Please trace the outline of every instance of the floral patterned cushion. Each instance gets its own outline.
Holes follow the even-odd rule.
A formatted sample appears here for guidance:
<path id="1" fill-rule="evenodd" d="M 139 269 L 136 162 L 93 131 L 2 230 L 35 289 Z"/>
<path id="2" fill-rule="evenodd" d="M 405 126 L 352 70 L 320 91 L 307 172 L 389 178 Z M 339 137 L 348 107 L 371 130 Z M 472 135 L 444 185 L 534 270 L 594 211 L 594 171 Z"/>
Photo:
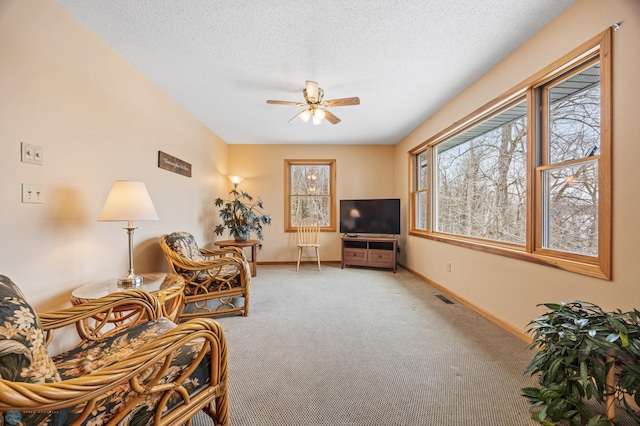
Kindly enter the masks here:
<path id="1" fill-rule="evenodd" d="M 206 259 L 202 255 L 194 237 L 190 234 L 186 232 L 175 232 L 168 235 L 166 238 L 167 245 L 175 252 L 185 258 L 195 261 L 202 261 Z"/>
<path id="2" fill-rule="evenodd" d="M 220 268 L 220 271 L 214 271 L 211 273 L 224 279 L 218 280 L 212 280 L 210 275 L 205 271 L 189 271 L 182 274 L 185 278 L 186 284 L 184 290 L 184 294 L 188 296 L 197 294 L 217 292 L 227 290 L 234 288 L 241 287 L 240 275 L 236 273 L 237 271 L 237 267 L 233 265 L 225 265 Z M 210 283 L 203 285 L 199 285 L 204 283 L 210 279 Z M 234 279 L 226 279 L 233 276 L 235 273 L 236 275 Z M 192 278 L 194 274 L 198 274 L 193 278 Z"/>
<path id="3" fill-rule="evenodd" d="M 115 335 L 96 342 L 89 342 L 79 347 L 51 358 L 48 354 L 40 321 L 32 308 L 27 304 L 21 291 L 8 277 L 0 275 L 0 376 L 5 380 L 34 383 L 56 382 L 82 376 L 86 377 L 128 357 L 142 346 L 156 339 L 177 325 L 165 318 L 136 325 Z M 125 383 L 100 397 L 90 416 L 82 424 L 97 426 L 105 424 L 133 398 L 138 395 Z M 69 408 L 45 412 L 12 412 L 0 414 L 0 425 L 9 418 L 24 425 L 55 426 L 70 425 L 85 406 Z M 160 383 L 173 382 L 191 365 L 205 341 L 198 339 L 177 349 L 170 365 Z M 152 415 L 161 397 L 160 393 L 146 395 L 119 425 L 153 425 Z M 191 396 L 209 383 L 209 358 L 205 357 L 194 371 L 182 384 Z M 165 412 L 169 412 L 184 402 L 175 392 L 167 403 Z M 148 381 L 164 366 L 160 361 L 144 373 Z"/>
<path id="4" fill-rule="evenodd" d="M 174 323 L 164 317 L 156 321 L 151 321 L 140 324 L 113 336 L 100 341 L 87 343 L 80 347 L 58 355 L 53 358 L 63 379 L 85 376 L 129 357 L 138 349 L 175 327 Z M 106 394 L 97 402 L 92 414 L 83 424 L 94 425 L 102 425 L 107 423 L 114 413 L 118 412 L 133 398 L 139 394 L 131 390 L 127 383 Z M 178 349 L 165 376 L 159 383 L 165 383 L 173 381 L 187 368 L 192 365 L 194 357 L 202 347 L 203 341 L 197 340 Z M 152 414 L 162 394 L 148 394 L 143 401 L 136 404 L 136 409 L 128 414 L 123 424 L 140 426 L 153 424 Z M 200 388 L 208 383 L 209 371 L 209 359 L 205 357 L 193 374 L 182 384 L 192 396 Z M 50 426 L 71 424 L 84 407 L 77 407 L 48 413 L 48 418 L 38 424 Z M 175 393 L 167 405 L 167 412 L 183 401 Z M 162 362 L 158 362 L 151 371 L 146 371 L 145 376 L 150 379 L 162 368 Z"/>
<path id="5" fill-rule="evenodd" d="M 40 321 L 36 313 L 26 301 L 20 289 L 6 276 L 0 274 L 0 375 L 3 379 L 17 382 L 40 383 L 47 383 L 61 381 L 55 365 L 49 355 Z"/>

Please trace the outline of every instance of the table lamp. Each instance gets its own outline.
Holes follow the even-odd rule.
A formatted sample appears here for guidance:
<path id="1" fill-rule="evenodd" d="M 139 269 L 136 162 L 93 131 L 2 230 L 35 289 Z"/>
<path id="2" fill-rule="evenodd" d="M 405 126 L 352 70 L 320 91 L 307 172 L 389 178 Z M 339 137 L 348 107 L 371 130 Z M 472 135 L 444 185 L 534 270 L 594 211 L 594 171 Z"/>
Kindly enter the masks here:
<path id="1" fill-rule="evenodd" d="M 143 277 L 134 274 L 133 259 L 133 233 L 136 228 L 132 225 L 134 220 L 157 220 L 159 219 L 149 194 L 143 182 L 127 181 L 117 180 L 113 185 L 97 221 L 128 221 L 127 227 L 122 228 L 127 230 L 128 235 L 129 263 L 129 269 L 128 273 L 117 281 L 118 286 L 122 288 L 135 288 L 143 284 Z"/>

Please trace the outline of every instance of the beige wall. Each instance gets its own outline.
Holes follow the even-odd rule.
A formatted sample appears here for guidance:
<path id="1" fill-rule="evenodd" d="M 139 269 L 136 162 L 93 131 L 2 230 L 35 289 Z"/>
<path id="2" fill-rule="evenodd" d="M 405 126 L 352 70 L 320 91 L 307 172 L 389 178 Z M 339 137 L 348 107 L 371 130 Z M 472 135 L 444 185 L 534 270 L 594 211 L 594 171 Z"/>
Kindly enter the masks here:
<path id="1" fill-rule="evenodd" d="M 600 304 L 607 309 L 640 307 L 640 280 L 638 240 L 640 229 L 637 212 L 640 208 L 640 139 L 640 86 L 638 76 L 640 65 L 640 2 L 636 0 L 578 0 L 575 4 L 525 44 L 408 136 L 397 145 L 396 174 L 400 177 L 407 175 L 407 151 L 508 90 L 617 22 L 621 22 L 621 29 L 613 34 L 613 68 L 614 72 L 613 173 L 613 281 L 605 281 L 534 264 L 415 237 L 407 237 L 405 262 L 407 266 L 519 330 L 540 313 L 535 304 L 580 299 Z M 406 179 L 398 179 L 396 189 L 406 200 L 408 189 Z M 452 262 L 452 272 L 446 270 L 446 262 Z"/>
<path id="2" fill-rule="evenodd" d="M 284 233 L 284 211 L 285 159 L 336 159 L 337 200 L 353 198 L 388 198 L 397 197 L 395 190 L 395 176 L 393 163 L 394 153 L 394 146 L 371 146 L 337 145 L 322 146 L 306 145 L 229 145 L 229 173 L 239 175 L 246 178 L 238 187 L 253 196 L 260 196 L 265 203 L 265 210 L 272 215 L 272 225 L 266 228 L 262 251 L 258 257 L 258 262 L 288 262 L 296 260 L 295 233 Z M 337 228 L 336 232 L 322 232 L 321 237 L 321 260 L 326 261 L 340 261 L 340 235 Z"/>
<path id="3" fill-rule="evenodd" d="M 145 181 L 161 220 L 135 223 L 139 227 L 134 236 L 136 271 L 166 270 L 157 243 L 158 235 L 176 230 L 189 230 L 202 242 L 212 243 L 213 198 L 227 190 L 227 145 L 109 48 L 52 0 L 1 0 L 0 5 L 0 159 L 1 199 L 0 223 L 3 238 L 0 247 L 0 273 L 11 277 L 22 289 L 37 309 L 43 310 L 69 304 L 70 290 L 85 282 L 123 275 L 127 268 L 126 233 L 119 222 L 97 222 L 98 215 L 114 180 L 123 179 Z M 189 178 L 157 168 L 158 149 L 192 164 L 193 176 Z M 44 147 L 44 166 L 33 165 L 20 162 L 21 141 Z M 45 204 L 21 204 L 21 183 L 41 184 L 45 192 Z"/>
<path id="4" fill-rule="evenodd" d="M 403 236 L 401 262 L 519 331 L 539 312 L 536 303 L 580 298 L 598 303 L 607 308 L 628 308 L 640 306 L 637 239 L 640 184 L 638 162 L 640 155 L 639 85 L 640 3 L 636 0 L 578 0 L 574 6 L 395 146 L 340 146 L 228 145 L 208 130 L 56 4 L 48 0 L 3 0 L 0 4 L 0 167 L 2 211 L 0 217 L 4 244 L 0 245 L 0 272 L 16 280 L 39 310 L 68 304 L 70 290 L 85 282 L 120 275 L 126 268 L 126 238 L 121 224 L 95 221 L 114 179 L 144 180 L 160 216 L 160 221 L 136 223 L 135 254 L 137 271 L 166 270 L 157 245 L 158 235 L 175 230 L 188 230 L 205 246 L 220 238 L 211 232 L 218 220 L 213 198 L 226 195 L 231 186 L 225 175 L 229 173 L 247 177 L 239 188 L 263 198 L 274 223 L 265 232 L 264 248 L 258 259 L 265 262 L 288 262 L 294 260 L 293 234 L 284 232 L 284 159 L 337 159 L 337 198 L 403 197 L 402 210 L 406 218 L 407 192 L 407 151 L 489 101 L 616 22 L 623 22 L 619 32 L 614 33 L 614 140 L 613 281 L 603 281 L 534 264 L 418 238 Z M 193 164 L 193 177 L 189 178 L 156 168 L 158 149 Z M 44 146 L 44 166 L 20 163 L 20 141 Z M 45 190 L 45 204 L 21 204 L 21 183 L 42 184 Z M 339 260 L 339 232 L 322 234 L 322 259 Z M 452 262 L 452 272 L 446 272 L 446 262 Z"/>
<path id="5" fill-rule="evenodd" d="M 284 158 L 306 159 L 329 158 L 337 160 L 338 198 L 394 197 L 393 146 L 296 146 L 228 145 L 190 115 L 53 1 L 29 0 L 3 0 L 0 4 L 0 49 L 3 53 L 0 70 L 0 170 L 3 206 L 0 221 L 5 244 L 0 245 L 0 273 L 12 277 L 39 311 L 68 305 L 70 291 L 83 283 L 121 275 L 127 267 L 125 223 L 96 221 L 114 179 L 140 180 L 145 182 L 160 217 L 160 221 L 136 223 L 134 258 L 137 272 L 167 270 L 156 241 L 161 234 L 177 230 L 190 231 L 203 246 L 224 238 L 213 235 L 213 228 L 219 222 L 218 211 L 212 202 L 217 196 L 225 196 L 232 186 L 225 174 L 235 173 L 246 177 L 240 188 L 264 199 L 268 212 L 273 215 L 273 225 L 266 229 L 264 247 L 259 260 L 280 262 L 295 260 L 293 234 L 284 232 Z M 189 178 L 157 168 L 158 149 L 192 164 L 193 176 Z M 44 166 L 33 165 L 20 162 L 21 141 L 44 147 Z M 41 184 L 45 192 L 45 204 L 21 204 L 21 183 Z M 322 234 L 322 260 L 340 260 L 339 233 Z"/>

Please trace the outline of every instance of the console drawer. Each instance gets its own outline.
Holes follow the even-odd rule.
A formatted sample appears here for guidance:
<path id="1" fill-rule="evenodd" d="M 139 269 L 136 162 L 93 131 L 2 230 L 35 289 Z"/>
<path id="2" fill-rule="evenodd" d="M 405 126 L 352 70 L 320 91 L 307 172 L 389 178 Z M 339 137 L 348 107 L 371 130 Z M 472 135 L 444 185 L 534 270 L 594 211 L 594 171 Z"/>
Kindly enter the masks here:
<path id="1" fill-rule="evenodd" d="M 366 249 L 345 248 L 344 250 L 345 262 L 351 263 L 358 262 L 362 263 L 366 262 Z"/>
<path id="2" fill-rule="evenodd" d="M 373 266 L 380 266 L 393 267 L 395 259 L 395 253 L 391 250 L 369 250 L 369 257 L 368 262 Z"/>

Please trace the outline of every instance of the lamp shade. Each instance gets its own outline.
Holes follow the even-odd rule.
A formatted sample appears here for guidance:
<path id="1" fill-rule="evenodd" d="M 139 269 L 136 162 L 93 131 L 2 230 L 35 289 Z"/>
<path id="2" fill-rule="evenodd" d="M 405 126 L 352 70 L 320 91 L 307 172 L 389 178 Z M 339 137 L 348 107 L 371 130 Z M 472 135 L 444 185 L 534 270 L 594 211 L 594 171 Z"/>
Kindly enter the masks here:
<path id="1" fill-rule="evenodd" d="M 113 185 L 97 221 L 128 221 L 151 220 L 159 220 L 158 216 L 150 196 L 143 182 L 127 181 L 117 180 Z"/>

